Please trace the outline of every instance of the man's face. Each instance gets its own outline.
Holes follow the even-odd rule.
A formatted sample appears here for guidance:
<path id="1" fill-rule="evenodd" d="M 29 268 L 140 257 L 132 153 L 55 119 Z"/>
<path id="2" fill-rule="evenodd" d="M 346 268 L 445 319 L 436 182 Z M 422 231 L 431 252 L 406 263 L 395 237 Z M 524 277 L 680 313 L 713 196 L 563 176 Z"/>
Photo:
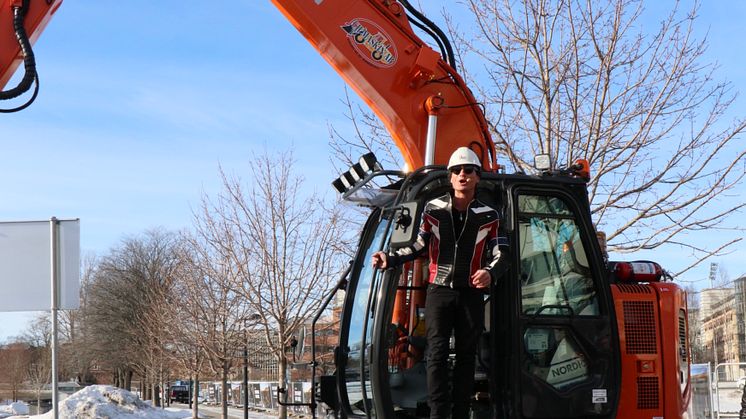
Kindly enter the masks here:
<path id="1" fill-rule="evenodd" d="M 458 166 L 455 166 L 449 169 L 450 175 L 450 180 L 454 191 L 467 193 L 475 190 L 477 184 L 479 180 L 478 167 L 471 165 L 462 165 Z"/>

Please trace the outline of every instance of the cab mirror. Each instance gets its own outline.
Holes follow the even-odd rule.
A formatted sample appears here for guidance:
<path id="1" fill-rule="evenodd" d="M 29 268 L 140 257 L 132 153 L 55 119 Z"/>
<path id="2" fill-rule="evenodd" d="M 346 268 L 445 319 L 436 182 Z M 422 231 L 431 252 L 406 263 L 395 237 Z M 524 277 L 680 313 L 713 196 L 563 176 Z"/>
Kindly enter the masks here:
<path id="1" fill-rule="evenodd" d="M 419 201 L 407 202 L 402 204 L 394 211 L 393 218 L 394 229 L 391 236 L 390 245 L 391 248 L 399 248 L 411 245 L 415 242 L 419 230 L 421 210 Z"/>

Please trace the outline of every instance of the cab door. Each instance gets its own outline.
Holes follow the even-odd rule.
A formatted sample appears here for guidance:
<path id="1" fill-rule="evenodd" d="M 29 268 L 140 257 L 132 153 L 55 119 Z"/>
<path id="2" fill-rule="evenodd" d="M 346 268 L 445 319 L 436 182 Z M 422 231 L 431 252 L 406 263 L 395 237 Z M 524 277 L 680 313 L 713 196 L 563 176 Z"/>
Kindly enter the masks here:
<path id="1" fill-rule="evenodd" d="M 614 418 L 618 400 L 619 370 L 618 346 L 611 294 L 605 275 L 605 268 L 586 204 L 568 189 L 564 192 L 561 188 L 543 189 L 516 186 L 511 190 L 513 267 L 512 278 L 517 279 L 507 292 L 511 295 L 513 313 L 517 314 L 513 335 L 510 368 L 515 369 L 513 377 L 519 377 L 510 383 L 512 396 L 511 417 L 530 418 Z"/>
<path id="2" fill-rule="evenodd" d="M 336 362 L 337 370 L 337 383 L 343 417 L 349 418 L 358 417 L 375 417 L 376 413 L 372 398 L 373 394 L 371 386 L 371 352 L 374 341 L 373 337 L 375 302 L 381 283 L 383 272 L 372 267 L 370 258 L 374 252 L 380 250 L 388 237 L 390 224 L 388 218 L 381 215 L 380 210 L 376 210 L 370 216 L 364 228 L 346 291 L 340 327 L 340 338 Z"/>

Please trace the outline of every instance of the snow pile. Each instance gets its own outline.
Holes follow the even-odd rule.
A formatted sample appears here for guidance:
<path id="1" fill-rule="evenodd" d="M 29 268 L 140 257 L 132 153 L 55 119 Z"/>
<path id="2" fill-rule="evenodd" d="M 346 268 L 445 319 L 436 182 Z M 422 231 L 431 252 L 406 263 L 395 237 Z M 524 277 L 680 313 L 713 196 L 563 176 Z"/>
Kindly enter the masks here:
<path id="1" fill-rule="evenodd" d="M 64 419 L 94 419 L 98 418 L 123 419 L 145 418 L 152 419 L 182 419 L 192 417 L 189 411 L 169 411 L 154 407 L 143 401 L 135 394 L 117 387 L 102 385 L 96 385 L 87 387 L 75 393 L 63 401 L 59 403 L 59 418 Z M 53 411 L 44 414 L 30 417 L 38 419 L 53 419 Z"/>
<path id="2" fill-rule="evenodd" d="M 7 418 L 8 416 L 21 415 L 28 415 L 29 411 L 28 407 L 25 403 L 19 402 L 13 402 L 6 405 L 0 405 L 0 418 Z"/>

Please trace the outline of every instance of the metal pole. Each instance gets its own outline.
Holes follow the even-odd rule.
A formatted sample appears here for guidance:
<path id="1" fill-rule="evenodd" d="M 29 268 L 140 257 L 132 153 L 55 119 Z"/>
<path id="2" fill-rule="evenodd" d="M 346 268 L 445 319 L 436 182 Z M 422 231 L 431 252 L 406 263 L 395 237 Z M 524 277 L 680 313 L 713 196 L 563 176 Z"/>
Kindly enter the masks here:
<path id="1" fill-rule="evenodd" d="M 58 249 L 58 221 L 56 217 L 50 218 L 50 230 L 51 276 L 51 308 L 52 320 L 51 353 L 52 385 L 52 401 L 53 419 L 59 419 L 58 404 L 57 350 L 58 326 L 58 276 L 59 276 L 57 259 Z"/>
<path id="2" fill-rule="evenodd" d="M 437 127 L 437 122 L 438 118 L 437 115 L 432 114 L 428 116 L 428 122 L 426 138 L 425 165 L 430 165 L 434 164 L 435 147 Z"/>
<path id="3" fill-rule="evenodd" d="M 248 383 L 248 352 L 246 334 L 244 337 L 244 350 L 243 354 L 244 358 L 243 371 L 243 384 L 244 388 L 243 401 L 243 418 L 248 419 Z"/>

